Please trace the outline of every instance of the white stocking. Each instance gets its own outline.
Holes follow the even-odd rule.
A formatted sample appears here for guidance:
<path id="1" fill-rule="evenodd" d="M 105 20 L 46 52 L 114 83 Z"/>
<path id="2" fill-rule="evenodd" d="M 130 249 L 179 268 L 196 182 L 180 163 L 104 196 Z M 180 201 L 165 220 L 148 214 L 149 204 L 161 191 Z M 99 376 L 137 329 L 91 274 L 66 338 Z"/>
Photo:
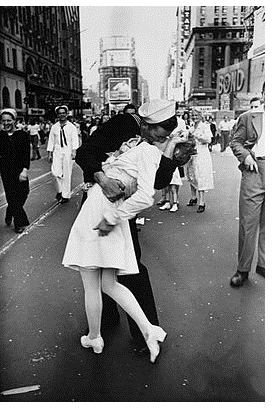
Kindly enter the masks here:
<path id="1" fill-rule="evenodd" d="M 146 338 L 150 329 L 152 325 L 148 320 L 136 299 L 132 293 L 128 288 L 117 282 L 115 270 L 107 268 L 102 270 L 102 291 L 111 297 L 123 308 L 126 313 L 130 315 L 132 319 L 136 322 L 144 337 Z"/>
<path id="2" fill-rule="evenodd" d="M 101 278 L 101 269 L 93 270 L 89 270 L 85 268 L 80 268 L 80 271 L 83 283 L 85 294 L 85 306 L 88 323 L 89 329 L 89 338 L 94 339 L 100 336 L 102 310 Z"/>

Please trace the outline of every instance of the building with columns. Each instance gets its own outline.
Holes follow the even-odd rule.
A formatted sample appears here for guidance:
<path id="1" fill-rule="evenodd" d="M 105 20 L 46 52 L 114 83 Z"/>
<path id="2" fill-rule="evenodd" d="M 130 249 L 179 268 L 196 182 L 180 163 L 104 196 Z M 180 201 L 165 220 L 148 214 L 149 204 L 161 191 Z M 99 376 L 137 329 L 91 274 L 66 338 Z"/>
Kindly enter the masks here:
<path id="1" fill-rule="evenodd" d="M 19 116 L 28 118 L 30 116 L 54 117 L 54 107 L 61 103 L 67 104 L 75 116 L 81 113 L 82 87 L 80 43 L 79 7 L 69 6 L 6 6 L 0 8 L 0 108 L 7 107 L 14 107 L 18 112 Z"/>
<path id="2" fill-rule="evenodd" d="M 244 17 L 246 9 L 246 6 L 179 6 L 176 13 L 177 19 L 177 39 L 176 86 L 181 88 L 182 102 L 190 106 L 200 105 L 212 108 L 216 108 L 216 104 L 217 70 L 231 64 L 237 63 L 243 59 L 245 54 L 244 48 L 246 44 L 245 35 Z"/>

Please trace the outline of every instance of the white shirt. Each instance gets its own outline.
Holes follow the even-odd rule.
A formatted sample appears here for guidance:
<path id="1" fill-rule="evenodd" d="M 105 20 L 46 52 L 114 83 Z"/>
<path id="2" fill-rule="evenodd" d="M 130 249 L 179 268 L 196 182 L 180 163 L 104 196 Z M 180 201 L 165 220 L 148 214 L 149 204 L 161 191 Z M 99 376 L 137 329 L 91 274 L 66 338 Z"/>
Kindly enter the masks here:
<path id="1" fill-rule="evenodd" d="M 228 121 L 222 120 L 219 124 L 219 130 L 222 131 L 230 131 L 232 127 L 230 121 Z"/>
<path id="2" fill-rule="evenodd" d="M 33 125 L 28 125 L 28 130 L 30 133 L 30 135 L 38 135 L 39 129 L 40 131 L 40 126 L 37 124 Z"/>
<path id="3" fill-rule="evenodd" d="M 262 132 L 258 140 L 252 149 L 252 150 L 255 154 L 255 157 L 265 157 L 265 113 L 263 113 L 263 116 L 262 121 L 263 119 L 262 128 Z"/>
<path id="4" fill-rule="evenodd" d="M 71 150 L 76 150 L 79 146 L 79 141 L 77 128 L 70 122 L 68 120 L 63 127 L 64 132 L 67 144 L 67 147 L 65 144 L 62 148 L 61 145 L 60 138 L 61 126 L 59 121 L 52 125 L 49 135 L 47 150 L 48 151 L 53 152 L 56 148 L 60 149 L 65 148 Z"/>

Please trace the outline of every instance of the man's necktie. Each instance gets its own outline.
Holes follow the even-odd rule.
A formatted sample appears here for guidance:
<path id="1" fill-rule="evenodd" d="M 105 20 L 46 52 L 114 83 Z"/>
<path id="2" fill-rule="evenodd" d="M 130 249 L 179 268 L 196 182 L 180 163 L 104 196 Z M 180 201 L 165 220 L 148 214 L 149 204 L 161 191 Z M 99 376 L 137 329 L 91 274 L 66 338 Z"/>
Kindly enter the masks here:
<path id="1" fill-rule="evenodd" d="M 64 129 L 62 126 L 60 129 L 60 143 L 62 148 L 64 145 L 64 143 L 67 147 L 66 135 L 65 137 Z"/>

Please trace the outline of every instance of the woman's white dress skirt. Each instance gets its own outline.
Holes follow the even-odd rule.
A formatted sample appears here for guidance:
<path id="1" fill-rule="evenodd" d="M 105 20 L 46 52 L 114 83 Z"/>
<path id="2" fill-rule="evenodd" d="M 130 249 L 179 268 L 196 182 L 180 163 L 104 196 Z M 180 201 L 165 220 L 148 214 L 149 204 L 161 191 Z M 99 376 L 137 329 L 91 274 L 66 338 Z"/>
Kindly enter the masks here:
<path id="1" fill-rule="evenodd" d="M 117 274 L 121 275 L 128 274 L 135 274 L 139 273 L 128 221 L 124 220 L 114 226 L 113 230 L 106 236 L 98 236 L 98 230 L 93 230 L 103 218 L 105 211 L 119 205 L 123 200 L 113 203 L 108 200 L 103 193 L 101 188 L 98 184 L 94 184 L 88 191 L 88 198 L 84 203 L 72 227 L 67 243 L 62 263 L 66 267 L 77 270 L 81 267 L 90 269 L 101 268 L 114 268 L 118 270 Z"/>
<path id="2" fill-rule="evenodd" d="M 178 167 L 177 167 L 174 172 L 171 180 L 170 185 L 179 185 L 179 186 L 183 185 L 182 181 Z"/>
<path id="3" fill-rule="evenodd" d="M 197 142 L 197 154 L 191 157 L 189 161 L 186 166 L 186 172 L 187 180 L 198 190 L 209 190 L 214 188 L 213 173 L 212 162 L 211 155 L 208 149 L 208 145 Z"/>

